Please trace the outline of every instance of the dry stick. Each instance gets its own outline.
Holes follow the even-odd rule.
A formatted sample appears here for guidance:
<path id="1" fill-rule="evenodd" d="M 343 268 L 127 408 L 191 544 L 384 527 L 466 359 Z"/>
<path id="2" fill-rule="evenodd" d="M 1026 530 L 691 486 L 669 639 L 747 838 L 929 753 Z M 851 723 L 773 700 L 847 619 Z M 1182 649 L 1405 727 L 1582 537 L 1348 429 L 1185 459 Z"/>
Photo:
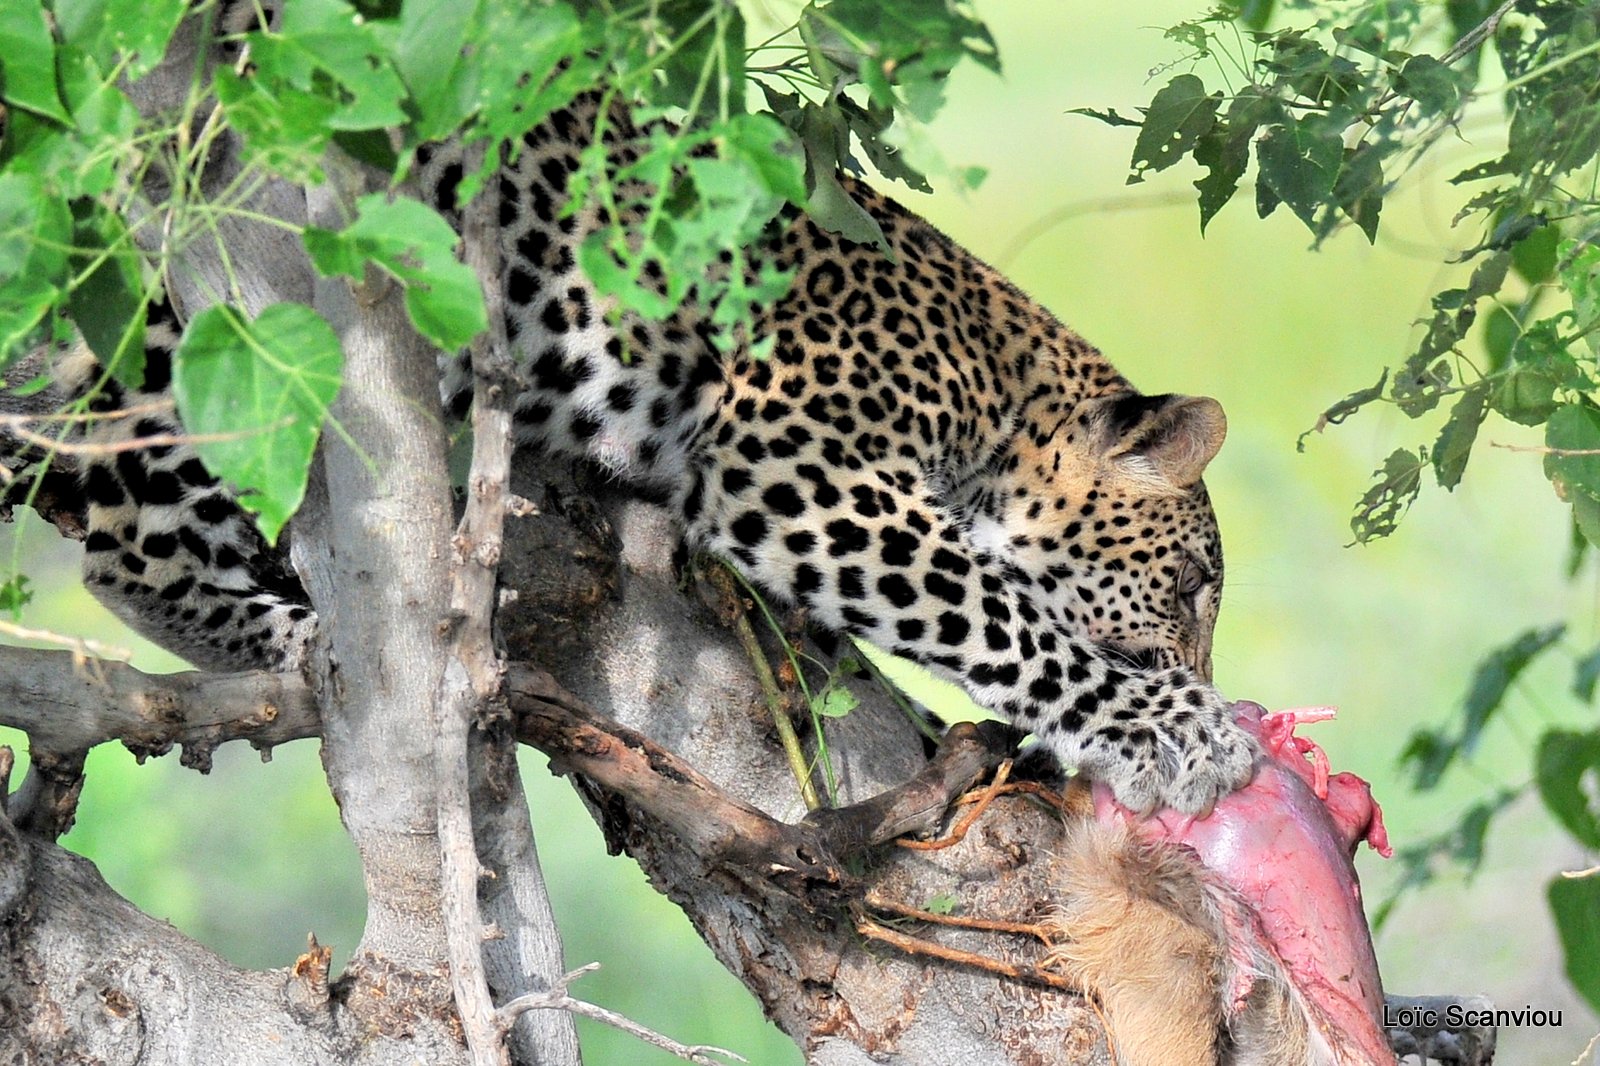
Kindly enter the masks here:
<path id="1" fill-rule="evenodd" d="M 579 1015 L 617 1028 L 652 1046 L 701 1066 L 722 1066 L 707 1056 L 715 1055 L 741 1063 L 749 1061 L 733 1052 L 713 1045 L 684 1045 L 606 1008 L 573 998 L 567 992 L 568 986 L 576 979 L 599 968 L 600 963 L 594 962 L 567 973 L 549 990 L 519 996 L 503 1005 L 497 1013 L 497 1019 L 503 1030 L 508 1032 L 518 1017 L 531 1010 L 556 1009 Z"/>
<path id="2" fill-rule="evenodd" d="M 1541 454 L 1557 457 L 1576 457 L 1600 455 L 1600 449 L 1566 449 L 1537 445 L 1515 445 L 1498 442 L 1490 442 L 1491 447 L 1514 452 Z"/>
<path id="3" fill-rule="evenodd" d="M 64 441 L 14 425 L 7 426 L 8 431 L 24 442 L 65 455 L 107 455 L 158 447 L 235 441 L 268 433 L 292 424 L 293 418 L 286 418 L 268 425 L 246 430 L 201 434 L 154 434 L 111 443 L 88 443 Z"/>
<path id="4" fill-rule="evenodd" d="M 509 405 L 510 361 L 505 338 L 498 236 L 493 225 L 500 208 L 498 186 L 491 182 L 462 213 L 465 261 L 475 274 L 486 303 L 489 330 L 473 341 L 470 351 L 473 374 L 473 447 L 466 505 L 453 541 L 451 613 L 456 624 L 436 706 L 435 739 L 443 907 L 452 986 L 473 1066 L 510 1066 L 505 1033 L 497 1019 L 482 954 L 483 926 L 477 891 L 482 872 L 473 829 L 470 794 L 469 734 L 477 717 L 501 694 L 502 667 L 493 647 L 491 630 L 513 439 Z"/>
<path id="5" fill-rule="evenodd" d="M 1064 814 L 1070 814 L 1071 801 L 1064 795 L 1036 781 L 1007 782 L 998 788 L 993 787 L 972 791 L 958 797 L 953 801 L 953 805 L 963 805 L 981 801 L 993 790 L 995 796 L 1018 794 L 1033 796 Z"/>
<path id="6" fill-rule="evenodd" d="M 1035 937 L 1048 945 L 1053 943 L 1055 939 L 1042 924 L 975 918 L 933 912 L 913 907 L 887 898 L 875 892 L 868 892 L 864 898 L 865 904 L 874 911 L 927 923 L 988 932 L 998 932 Z"/>
<path id="7" fill-rule="evenodd" d="M 133 651 L 126 647 L 106 644 L 89 638 L 83 638 L 25 626 L 0 619 L 0 634 L 19 640 L 27 640 L 50 644 L 68 649 L 87 662 L 94 656 L 102 660 L 125 660 L 131 657 Z"/>
<path id="8" fill-rule="evenodd" d="M 1038 984 L 1063 991 L 1082 993 L 1082 988 L 1063 976 L 1027 963 L 1015 963 L 954 948 L 894 931 L 868 918 L 860 918 L 856 924 L 857 931 L 865 937 L 885 943 L 907 954 L 936 958 L 1022 981 Z"/>
<path id="9" fill-rule="evenodd" d="M 175 407 L 173 400 L 157 400 L 107 411 L 72 412 L 60 411 L 48 413 L 18 414 L 0 414 L 0 427 L 12 428 L 32 424 L 82 423 L 115 421 L 153 413 L 170 413 Z"/>
<path id="10" fill-rule="evenodd" d="M 976 805 L 959 820 L 946 837 L 927 841 L 907 839 L 898 840 L 897 844 L 903 848 L 926 851 L 940 850 L 956 845 L 964 839 L 971 827 L 1000 793 L 1005 785 L 1013 764 L 1012 759 L 1005 759 L 997 769 L 991 784 L 981 791 Z"/>

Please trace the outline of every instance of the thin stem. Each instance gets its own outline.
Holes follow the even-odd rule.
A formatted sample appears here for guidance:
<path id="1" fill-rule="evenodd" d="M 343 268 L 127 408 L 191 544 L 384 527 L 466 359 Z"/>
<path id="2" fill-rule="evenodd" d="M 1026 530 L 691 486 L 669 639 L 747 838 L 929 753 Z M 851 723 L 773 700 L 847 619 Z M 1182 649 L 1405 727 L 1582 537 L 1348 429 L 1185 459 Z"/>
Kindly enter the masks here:
<path id="1" fill-rule="evenodd" d="M 617 1028 L 656 1048 L 700 1066 L 721 1066 L 711 1055 L 740 1063 L 749 1061 L 732 1051 L 711 1045 L 685 1045 L 611 1010 L 571 997 L 566 990 L 574 980 L 598 969 L 600 963 L 590 963 L 564 975 L 551 990 L 519 996 L 503 1005 L 497 1013 L 503 1027 L 508 1030 L 522 1014 L 532 1010 L 553 1009 L 566 1011 Z"/>
<path id="2" fill-rule="evenodd" d="M 752 668 L 774 723 L 784 753 L 808 811 L 818 810 L 823 806 L 813 784 L 806 754 L 790 719 L 780 687 L 746 613 L 740 607 L 734 619 L 734 632 Z M 731 595 L 736 591 L 730 585 L 724 593 Z M 718 564 L 721 572 L 728 572 L 726 565 Z"/>

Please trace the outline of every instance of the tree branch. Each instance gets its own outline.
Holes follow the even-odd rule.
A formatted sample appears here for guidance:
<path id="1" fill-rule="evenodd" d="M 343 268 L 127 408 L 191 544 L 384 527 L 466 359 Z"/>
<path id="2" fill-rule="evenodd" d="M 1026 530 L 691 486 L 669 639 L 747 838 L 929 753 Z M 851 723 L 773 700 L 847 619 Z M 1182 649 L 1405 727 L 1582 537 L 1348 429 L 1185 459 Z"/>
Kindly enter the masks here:
<path id="1" fill-rule="evenodd" d="M 473 341 L 470 351 L 473 374 L 473 443 L 465 509 L 452 540 L 450 609 L 453 628 L 436 706 L 435 741 L 443 901 L 451 980 L 473 1066 L 509 1066 L 503 1034 L 497 1023 L 483 960 L 483 923 L 478 904 L 478 886 L 483 875 L 474 838 L 470 782 L 469 737 L 475 722 L 486 714 L 500 687 L 500 665 L 494 650 L 491 630 L 513 436 L 505 382 L 510 372 L 499 295 L 503 287 L 493 221 L 499 211 L 498 184 L 492 182 L 463 210 L 462 231 L 465 255 L 489 308 L 490 330 Z M 470 170 L 481 165 L 482 146 L 468 156 Z"/>
<path id="2" fill-rule="evenodd" d="M 140 758 L 162 754 L 182 745 L 181 763 L 206 773 L 216 746 L 232 740 L 245 740 L 264 753 L 284 742 L 321 735 L 321 725 L 315 702 L 300 675 L 254 672 L 219 674 L 196 672 L 150 675 L 124 663 L 84 659 L 70 652 L 0 647 L 0 723 L 28 733 L 33 752 L 81 752 L 104 742 L 118 741 Z"/>
<path id="3" fill-rule="evenodd" d="M 530 1011 L 557 1010 L 586 1017 L 621 1030 L 650 1045 L 701 1066 L 720 1066 L 708 1056 L 715 1055 L 742 1063 L 749 1061 L 731 1051 L 709 1045 L 684 1045 L 606 1008 L 573 998 L 567 992 L 568 986 L 578 978 L 599 969 L 599 963 L 591 963 L 567 973 L 549 990 L 519 996 L 502 1006 L 497 1013 L 499 1023 L 508 1030 L 518 1018 Z"/>

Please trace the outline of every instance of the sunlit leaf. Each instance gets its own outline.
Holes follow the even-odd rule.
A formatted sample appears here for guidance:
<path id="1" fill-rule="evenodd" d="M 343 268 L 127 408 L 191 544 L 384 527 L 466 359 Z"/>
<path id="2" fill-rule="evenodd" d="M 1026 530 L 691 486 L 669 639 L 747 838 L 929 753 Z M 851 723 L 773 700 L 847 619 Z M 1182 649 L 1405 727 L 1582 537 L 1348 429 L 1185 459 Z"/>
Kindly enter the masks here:
<path id="1" fill-rule="evenodd" d="M 251 60 L 254 66 L 253 79 L 282 92 L 286 87 L 319 97 L 332 105 L 325 120 L 331 129 L 352 130 L 380 128 L 400 123 L 406 118 L 399 105 L 405 90 L 371 26 L 345 0 L 297 0 L 284 6 L 281 26 L 275 31 L 251 36 Z"/>
<path id="2" fill-rule="evenodd" d="M 13 0 L 0 6 L 0 96 L 11 106 L 25 108 L 63 123 L 70 121 L 57 91 L 55 49 L 42 7 L 34 0 Z"/>
<path id="3" fill-rule="evenodd" d="M 310 307 L 282 302 L 267 308 L 253 323 L 229 305 L 215 305 L 193 317 L 174 356 L 173 392 L 186 431 L 197 436 L 195 447 L 208 470 L 239 492 L 239 505 L 255 514 L 262 533 L 272 543 L 303 498 L 310 462 L 328 408 L 341 388 L 342 353 L 334 330 Z"/>
<path id="4" fill-rule="evenodd" d="M 434 209 L 417 201 L 403 199 L 391 201 L 381 194 L 372 194 L 358 200 L 356 222 L 338 232 L 308 226 L 302 238 L 317 270 L 324 275 L 345 275 L 360 281 L 369 260 L 404 284 L 406 308 L 417 331 L 446 351 L 462 347 L 488 325 L 482 293 L 471 270 L 454 256 L 458 235 Z"/>
<path id="5" fill-rule="evenodd" d="M 63 40 L 83 50 L 104 70 L 114 69 L 123 56 L 132 57 L 125 66 L 125 76 L 135 80 L 150 71 L 162 58 L 171 37 L 189 4 L 184 0 L 54 0 L 52 8 Z"/>
<path id="6" fill-rule="evenodd" d="M 836 683 L 829 685 L 826 689 L 812 700 L 812 710 L 823 717 L 838 718 L 844 717 L 859 706 L 859 698 L 842 684 Z"/>
<path id="7" fill-rule="evenodd" d="M 42 181 L 29 174 L 0 174 L 0 365 L 20 354 L 47 314 L 61 299 L 67 280 L 67 247 L 71 240 L 71 217 L 64 202 L 48 193 Z"/>

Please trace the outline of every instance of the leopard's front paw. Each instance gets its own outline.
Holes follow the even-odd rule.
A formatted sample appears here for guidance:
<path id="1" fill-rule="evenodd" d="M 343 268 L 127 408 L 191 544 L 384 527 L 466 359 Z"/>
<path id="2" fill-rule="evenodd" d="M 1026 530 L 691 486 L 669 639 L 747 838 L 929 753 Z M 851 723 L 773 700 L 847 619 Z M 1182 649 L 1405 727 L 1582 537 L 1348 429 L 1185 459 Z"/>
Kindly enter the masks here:
<path id="1" fill-rule="evenodd" d="M 1255 739 L 1236 722 L 1230 706 L 1209 684 L 1193 683 L 1175 691 L 1172 710 L 1153 708 L 1130 720 L 1116 720 L 1109 715 L 1090 724 L 1082 741 L 1082 753 L 1075 763 L 1090 777 L 1107 785 L 1121 804 L 1143 815 L 1165 807 L 1190 815 L 1205 816 L 1219 799 L 1250 782 L 1260 750 Z"/>

